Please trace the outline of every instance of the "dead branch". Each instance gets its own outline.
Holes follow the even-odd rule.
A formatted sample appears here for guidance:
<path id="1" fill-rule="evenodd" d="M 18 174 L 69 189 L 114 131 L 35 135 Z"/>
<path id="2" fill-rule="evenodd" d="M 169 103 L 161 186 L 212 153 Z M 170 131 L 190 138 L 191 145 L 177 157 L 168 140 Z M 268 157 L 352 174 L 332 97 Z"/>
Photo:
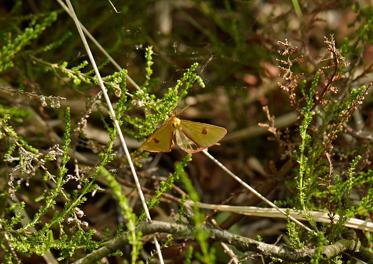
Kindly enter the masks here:
<path id="1" fill-rule="evenodd" d="M 311 258 L 315 256 L 316 252 L 315 248 L 310 248 L 298 249 L 296 250 L 282 246 L 277 246 L 261 242 L 245 237 L 231 233 L 227 231 L 204 227 L 204 231 L 208 233 L 210 238 L 214 240 L 224 242 L 233 246 L 242 251 L 252 251 L 267 256 L 275 257 L 290 261 L 310 261 Z M 141 223 L 136 230 L 144 235 L 160 233 L 165 233 L 172 234 L 175 239 L 194 239 L 196 229 L 192 226 L 184 225 L 158 221 L 153 221 L 150 223 Z M 105 243 L 105 245 L 73 263 L 74 264 L 84 264 L 93 263 L 123 247 L 128 244 L 128 233 L 124 233 L 119 237 L 111 240 Z M 344 252 L 348 252 L 351 254 L 359 254 L 360 250 L 366 252 L 361 246 L 359 240 L 349 239 L 341 239 L 333 244 L 325 246 L 321 249 L 323 256 L 328 259 L 338 255 Z M 371 252 L 367 257 L 372 259 L 373 255 Z"/>

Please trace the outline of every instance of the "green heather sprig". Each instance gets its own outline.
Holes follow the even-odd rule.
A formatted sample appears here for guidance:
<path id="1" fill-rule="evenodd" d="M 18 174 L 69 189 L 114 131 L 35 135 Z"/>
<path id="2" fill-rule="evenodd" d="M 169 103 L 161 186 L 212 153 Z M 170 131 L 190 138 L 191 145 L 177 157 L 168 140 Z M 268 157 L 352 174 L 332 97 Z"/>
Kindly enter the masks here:
<path id="1" fill-rule="evenodd" d="M 305 247 L 305 245 L 304 241 L 301 240 L 301 235 L 296 225 L 293 221 L 287 221 L 287 230 L 289 241 L 288 243 L 290 247 L 291 247 L 294 249 L 301 249 Z"/>
<path id="2" fill-rule="evenodd" d="M 300 131 L 301 143 L 299 149 L 299 156 L 298 161 L 299 165 L 298 182 L 299 201 L 302 209 L 306 211 L 305 194 L 305 179 L 309 174 L 310 166 L 307 153 L 311 145 L 311 137 L 308 133 L 308 129 L 311 123 L 314 114 L 313 110 L 314 104 L 314 98 L 318 84 L 320 76 L 320 72 L 317 72 L 314 77 L 313 81 L 310 88 L 308 92 L 303 91 L 304 97 L 306 101 L 306 104 L 302 112 L 303 120 L 300 126 Z"/>
<path id="3" fill-rule="evenodd" d="M 318 233 L 315 250 L 315 256 L 311 259 L 311 263 L 313 264 L 317 264 L 322 263 L 324 262 L 320 262 L 323 260 L 323 253 L 322 255 L 323 246 L 327 245 L 328 243 L 328 241 L 325 236 L 323 232 L 318 232 Z"/>
<path id="4" fill-rule="evenodd" d="M 131 263 L 137 263 L 137 259 L 140 251 L 142 247 L 141 234 L 140 232 L 136 232 L 136 228 L 137 218 L 135 214 L 133 213 L 132 208 L 128 205 L 128 201 L 124 194 L 123 194 L 121 185 L 117 181 L 113 175 L 107 170 L 104 167 L 100 166 L 97 172 L 104 177 L 109 188 L 112 190 L 115 197 L 118 202 L 119 206 L 121 209 L 122 216 L 126 219 L 126 226 L 128 230 L 129 234 L 128 240 L 132 247 L 131 252 Z"/>
<path id="5" fill-rule="evenodd" d="M 159 204 L 161 196 L 169 191 L 173 188 L 173 184 L 180 179 L 180 178 L 184 173 L 185 175 L 185 169 L 191 159 L 188 155 L 184 157 L 182 161 L 178 162 L 175 163 L 175 172 L 169 176 L 167 180 L 165 181 L 161 181 L 160 183 L 160 187 L 157 189 L 155 194 L 148 203 L 148 208 L 150 209 L 155 207 Z"/>
<path id="6" fill-rule="evenodd" d="M 146 62 L 145 73 L 146 71 L 145 77 L 146 79 L 144 84 L 143 85 L 142 89 L 146 90 L 144 91 L 149 91 L 150 89 L 150 87 L 149 87 L 153 73 L 152 66 L 154 63 L 152 58 L 153 52 L 153 50 L 151 46 L 150 46 L 146 48 L 145 55 Z"/>
<path id="7" fill-rule="evenodd" d="M 31 41 L 39 37 L 39 35 L 57 19 L 57 12 L 52 12 L 48 15 L 40 23 L 34 24 L 24 29 L 22 33 L 18 34 L 14 40 L 8 39 L 8 42 L 1 48 L 0 53 L 0 73 L 6 70 L 9 68 L 13 67 L 13 60 L 16 55 L 27 45 L 31 43 Z"/>
<path id="8" fill-rule="evenodd" d="M 205 216 L 203 212 L 196 206 L 192 205 L 193 215 L 193 220 L 195 228 L 195 235 L 196 239 L 200 246 L 202 254 L 196 254 L 202 263 L 209 264 L 215 263 L 215 252 L 213 248 L 209 248 L 208 240 L 209 234 L 203 229 Z M 199 196 L 188 176 L 184 171 L 180 171 L 181 179 L 188 194 L 191 200 L 196 203 L 200 201 Z"/>
<path id="9" fill-rule="evenodd" d="M 124 117 L 125 122 L 133 127 L 133 130 L 128 131 L 130 135 L 136 138 L 143 138 L 151 134 L 158 125 L 167 118 L 168 115 L 175 109 L 178 104 L 187 94 L 190 88 L 196 83 L 203 88 L 204 84 L 201 78 L 196 72 L 198 64 L 194 63 L 183 75 L 177 82 L 175 86 L 168 89 L 166 93 L 160 98 L 157 97 L 143 88 L 135 92 L 132 99 L 136 102 L 136 106 L 140 106 L 144 108 L 145 118 L 129 116 Z"/>
<path id="10" fill-rule="evenodd" d="M 40 221 L 40 219 L 48 210 L 50 208 L 54 206 L 56 201 L 57 196 L 61 194 L 63 186 L 67 181 L 65 176 L 67 172 L 66 164 L 70 159 L 70 154 L 69 156 L 70 150 L 71 135 L 70 116 L 70 110 L 71 109 L 67 108 L 65 114 L 65 126 L 63 144 L 63 154 L 61 162 L 58 170 L 58 174 L 55 180 L 55 187 L 44 197 L 45 205 L 39 209 L 39 210 L 34 216 L 33 220 L 24 227 L 25 230 L 33 226 Z"/>
<path id="11" fill-rule="evenodd" d="M 185 254 L 184 261 L 185 264 L 191 264 L 192 262 L 193 253 L 194 249 L 193 251 L 193 246 L 189 245 L 191 246 L 188 246 L 188 247 Z"/>
<path id="12" fill-rule="evenodd" d="M 112 190 L 121 210 L 122 215 L 126 220 L 126 226 L 130 235 L 128 239 L 130 244 L 132 245 L 131 258 L 131 263 L 137 263 L 137 259 L 140 251 L 142 247 L 141 234 L 140 232 L 136 232 L 136 228 L 137 218 L 133 212 L 131 207 L 129 206 L 128 201 L 122 191 L 122 188 L 115 178 L 105 167 L 113 158 L 113 145 L 117 134 L 115 129 L 107 128 L 110 136 L 110 140 L 105 151 L 100 155 L 101 159 L 101 163 L 97 167 L 96 174 L 103 176 L 108 186 Z M 121 98 L 125 98 L 124 92 Z M 116 109 L 120 109 L 120 107 Z"/>

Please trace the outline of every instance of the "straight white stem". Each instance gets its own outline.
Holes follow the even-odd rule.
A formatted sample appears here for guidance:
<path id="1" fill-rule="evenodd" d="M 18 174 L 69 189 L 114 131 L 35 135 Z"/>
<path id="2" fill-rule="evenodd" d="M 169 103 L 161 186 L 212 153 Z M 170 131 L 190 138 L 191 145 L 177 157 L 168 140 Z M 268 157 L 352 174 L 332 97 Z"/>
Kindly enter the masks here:
<path id="1" fill-rule="evenodd" d="M 138 193 L 148 221 L 152 222 L 149 210 L 147 206 L 135 168 L 133 163 L 126 143 L 118 121 L 116 117 L 115 112 L 112 105 L 105 86 L 102 79 L 96 63 L 87 41 L 84 34 L 80 23 L 71 4 L 70 0 L 66 0 L 69 9 L 83 43 L 93 68 L 98 79 L 99 84 L 104 96 L 106 102 L 108 106 L 110 115 L 113 121 L 121 142 L 123 148 L 129 164 L 131 172 L 133 176 Z M 154 236 L 154 241 L 158 255 L 160 263 L 162 264 L 164 263 L 158 240 Z"/>
<path id="2" fill-rule="evenodd" d="M 299 225 L 308 231 L 313 233 L 316 234 L 314 231 L 299 221 L 282 209 L 277 206 L 262 195 L 252 187 L 245 182 L 231 171 L 220 162 L 211 155 L 207 150 L 203 150 L 203 153 L 211 160 L 216 164 L 229 175 L 237 181 L 243 186 L 263 201 L 273 208 L 274 208 L 280 212 Z"/>
<path id="3" fill-rule="evenodd" d="M 78 22 L 86 36 L 88 36 L 88 37 L 93 43 L 104 55 L 119 71 L 122 70 L 122 67 L 118 64 L 102 46 L 92 35 L 85 27 L 85 26 L 78 21 Z M 70 17 L 73 18 L 73 14 L 70 10 L 62 1 L 63 0 L 57 0 L 57 1 Z M 138 90 L 140 89 L 140 88 L 134 80 L 128 75 L 127 74 L 127 78 L 128 82 Z"/>

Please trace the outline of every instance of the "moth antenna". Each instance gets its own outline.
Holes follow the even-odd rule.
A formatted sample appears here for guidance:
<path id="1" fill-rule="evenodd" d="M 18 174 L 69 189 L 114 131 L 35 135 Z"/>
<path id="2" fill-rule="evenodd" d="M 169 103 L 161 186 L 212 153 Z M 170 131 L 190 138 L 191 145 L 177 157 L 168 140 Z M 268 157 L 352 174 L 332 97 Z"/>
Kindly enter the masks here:
<path id="1" fill-rule="evenodd" d="M 201 66 L 198 74 L 201 75 L 204 71 L 208 64 L 213 60 L 214 56 L 215 55 L 211 55 L 203 65 Z"/>
<path id="2" fill-rule="evenodd" d="M 184 112 L 184 111 L 190 107 L 190 105 L 186 105 L 185 107 L 178 111 L 179 110 L 175 110 L 175 113 L 173 114 L 174 116 L 178 116 Z"/>

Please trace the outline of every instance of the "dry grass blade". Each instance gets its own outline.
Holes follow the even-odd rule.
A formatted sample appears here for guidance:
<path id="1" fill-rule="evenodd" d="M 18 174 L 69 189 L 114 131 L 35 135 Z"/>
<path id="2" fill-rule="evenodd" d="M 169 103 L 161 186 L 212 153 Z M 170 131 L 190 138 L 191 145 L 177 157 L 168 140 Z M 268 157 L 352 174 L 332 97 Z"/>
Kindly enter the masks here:
<path id="1" fill-rule="evenodd" d="M 313 230 L 308 227 L 295 218 L 285 211 L 277 206 L 262 195 L 258 192 L 252 187 L 246 183 L 240 178 L 232 172 L 210 154 L 209 154 L 207 150 L 203 150 L 202 152 L 211 160 L 227 173 L 229 175 L 232 177 L 248 190 L 252 193 L 270 206 L 275 209 L 282 214 L 287 217 L 306 230 L 314 234 L 316 234 Z"/>
<path id="2" fill-rule="evenodd" d="M 224 205 L 201 203 L 194 203 L 199 208 L 215 210 L 224 212 L 228 212 L 250 216 L 262 217 L 277 218 L 286 218 L 287 216 L 280 212 L 275 208 L 264 208 L 249 206 L 238 206 Z M 365 220 L 354 218 L 349 218 L 345 221 L 344 226 L 349 228 L 356 229 L 369 232 L 373 232 L 373 222 Z M 307 215 L 311 216 L 316 222 L 327 223 L 332 223 L 330 216 L 327 212 L 315 211 L 308 211 Z M 292 209 L 284 208 L 279 208 L 282 210 L 288 212 L 288 214 L 296 219 L 301 220 L 306 220 L 306 213 L 301 211 Z M 339 215 L 334 215 L 333 221 L 336 222 L 341 219 Z M 192 201 L 188 201 L 188 203 L 193 203 Z"/>
<path id="3" fill-rule="evenodd" d="M 66 0 L 67 4 L 72 14 L 73 19 L 75 23 L 88 55 L 93 68 L 98 79 L 99 84 L 104 96 L 106 102 L 109 109 L 110 115 L 113 121 L 118 134 L 120 139 L 121 144 L 125 152 L 136 186 L 138 193 L 148 221 L 151 222 L 151 218 L 149 210 L 147 206 L 135 168 L 133 163 L 125 140 L 118 121 L 116 118 L 115 112 L 103 81 L 92 53 L 89 46 L 82 29 L 81 24 L 78 19 L 71 3 L 69 0 Z M 158 240 L 154 236 L 154 241 L 157 251 L 160 263 L 164 263 Z"/>

